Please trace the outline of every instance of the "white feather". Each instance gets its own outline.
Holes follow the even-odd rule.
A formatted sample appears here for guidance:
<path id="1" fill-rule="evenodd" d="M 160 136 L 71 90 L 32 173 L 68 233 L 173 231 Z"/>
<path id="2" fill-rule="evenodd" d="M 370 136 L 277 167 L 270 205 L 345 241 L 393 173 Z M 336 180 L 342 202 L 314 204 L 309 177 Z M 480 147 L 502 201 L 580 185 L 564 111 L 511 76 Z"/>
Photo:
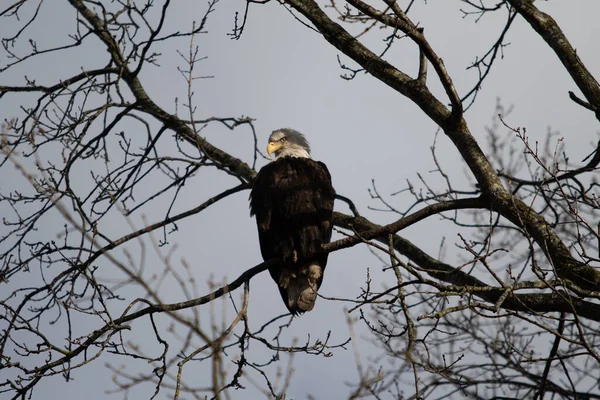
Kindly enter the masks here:
<path id="1" fill-rule="evenodd" d="M 290 157 L 307 158 L 311 158 L 310 153 L 304 148 L 296 144 L 292 144 L 288 142 L 288 144 L 280 149 L 275 154 L 275 159 L 278 159 L 282 157 Z"/>

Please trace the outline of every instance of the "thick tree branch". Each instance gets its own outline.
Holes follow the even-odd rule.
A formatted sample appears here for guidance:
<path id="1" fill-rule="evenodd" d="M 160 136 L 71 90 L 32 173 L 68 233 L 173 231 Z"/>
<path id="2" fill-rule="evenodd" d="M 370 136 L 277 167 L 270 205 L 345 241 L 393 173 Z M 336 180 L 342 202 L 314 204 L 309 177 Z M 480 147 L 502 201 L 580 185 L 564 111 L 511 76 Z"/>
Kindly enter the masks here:
<path id="1" fill-rule="evenodd" d="M 507 289 L 502 287 L 492 288 L 472 275 L 445 263 L 441 262 L 430 256 L 408 240 L 394 233 L 393 240 L 394 249 L 418 265 L 431 276 L 444 282 L 464 288 L 473 288 L 468 291 L 493 305 L 497 303 Z M 534 312 L 564 312 L 581 316 L 596 321 L 600 321 L 600 305 L 573 296 L 562 290 L 554 290 L 550 293 L 520 294 L 510 292 L 503 301 L 500 308 L 517 311 Z M 390 230 L 390 225 L 382 226 L 373 223 L 362 217 L 354 217 L 336 212 L 334 216 L 335 225 L 356 232 L 362 237 L 365 236 L 378 241 L 383 244 L 387 244 L 388 238 L 387 234 Z M 325 247 L 336 250 L 339 243 L 347 239 L 341 239 Z M 374 236 L 375 231 L 381 235 Z M 475 288 L 481 288 L 480 292 Z"/>
<path id="2" fill-rule="evenodd" d="M 431 93 L 427 87 L 382 59 L 357 40 L 338 24 L 332 21 L 314 0 L 289 0 L 285 1 L 310 20 L 328 42 L 348 56 L 364 68 L 367 72 L 412 100 L 433 120 L 441 123 L 450 117 L 450 111 Z"/>
<path id="3" fill-rule="evenodd" d="M 526 0 L 507 0 L 544 40 L 552 49 L 558 57 L 576 84 L 595 111 L 596 118 L 600 121 L 600 85 L 581 60 L 577 53 L 554 19 L 549 15 L 539 10 L 532 1 Z"/>
<path id="4" fill-rule="evenodd" d="M 355 7 L 361 12 L 387 26 L 394 28 L 399 29 L 414 41 L 419 47 L 420 51 L 433 66 L 437 74 L 452 105 L 452 110 L 453 118 L 457 119 L 461 117 L 463 112 L 462 103 L 457 93 L 451 78 L 446 69 L 442 60 L 433 49 L 425 37 L 422 28 L 418 28 L 406 15 L 396 2 L 391 0 L 384 0 L 387 6 L 394 12 L 395 16 L 392 16 L 378 10 L 360 0 L 348 0 L 348 3 Z M 425 86 L 426 81 L 423 74 L 419 73 L 418 81 Z M 423 70 L 423 63 L 421 60 L 420 65 L 420 70 Z"/>
<path id="5" fill-rule="evenodd" d="M 427 206 L 397 221 L 384 226 L 379 226 L 373 225 L 373 229 L 366 230 L 361 230 L 360 235 L 348 237 L 328 244 L 322 247 L 327 252 L 329 252 L 353 246 L 364 241 L 395 233 L 412 225 L 430 216 L 447 211 L 465 209 L 471 209 L 486 208 L 485 201 L 481 198 L 468 198 L 455 200 L 444 201 Z M 338 217 L 344 214 L 336 213 L 335 224 L 342 223 L 341 227 L 346 227 L 344 219 L 338 220 Z M 361 220 L 367 220 L 361 217 Z"/>

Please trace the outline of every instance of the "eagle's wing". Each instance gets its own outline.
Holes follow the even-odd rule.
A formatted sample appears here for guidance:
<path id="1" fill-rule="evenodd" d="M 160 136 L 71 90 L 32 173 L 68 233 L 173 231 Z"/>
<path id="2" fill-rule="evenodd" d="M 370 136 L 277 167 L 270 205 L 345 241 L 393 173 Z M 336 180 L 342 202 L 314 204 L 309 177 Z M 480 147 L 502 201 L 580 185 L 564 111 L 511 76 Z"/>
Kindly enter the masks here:
<path id="1" fill-rule="evenodd" d="M 316 295 L 316 291 L 322 282 L 324 269 L 327 262 L 327 254 L 319 254 L 322 245 L 330 242 L 332 231 L 333 207 L 335 192 L 331 183 L 331 177 L 325 164 L 305 158 L 286 158 L 275 161 L 262 168 L 255 181 L 250 197 L 251 214 L 255 214 L 257 223 L 262 256 L 266 260 L 276 257 L 282 260 L 282 265 L 270 270 L 272 278 L 278 283 L 283 298 L 290 311 L 297 312 L 312 309 Z M 302 305 L 297 302 L 309 288 L 313 295 L 309 305 Z M 312 277 L 309 282 L 307 277 Z"/>

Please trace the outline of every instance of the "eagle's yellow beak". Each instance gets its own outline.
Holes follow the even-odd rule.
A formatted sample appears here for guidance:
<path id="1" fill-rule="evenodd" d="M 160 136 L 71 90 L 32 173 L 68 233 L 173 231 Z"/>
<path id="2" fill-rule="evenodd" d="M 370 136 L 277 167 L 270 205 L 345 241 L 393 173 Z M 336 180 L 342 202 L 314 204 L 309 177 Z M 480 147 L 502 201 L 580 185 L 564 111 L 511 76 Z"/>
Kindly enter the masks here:
<path id="1" fill-rule="evenodd" d="M 270 155 L 277 151 L 282 147 L 282 143 L 270 142 L 269 141 L 267 148 L 267 153 Z"/>

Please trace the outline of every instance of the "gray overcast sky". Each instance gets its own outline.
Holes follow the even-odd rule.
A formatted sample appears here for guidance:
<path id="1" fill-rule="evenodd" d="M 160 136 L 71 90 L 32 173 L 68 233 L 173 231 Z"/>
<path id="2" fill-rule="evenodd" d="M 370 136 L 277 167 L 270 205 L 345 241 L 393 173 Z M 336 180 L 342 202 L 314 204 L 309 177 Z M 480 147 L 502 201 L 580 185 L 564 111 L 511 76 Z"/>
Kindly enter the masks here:
<path id="1" fill-rule="evenodd" d="M 209 19 L 207 33 L 196 38 L 202 55 L 207 57 L 198 74 L 214 77 L 196 82 L 195 91 L 198 118 L 245 115 L 255 117 L 260 149 L 273 129 L 290 126 L 308 135 L 315 158 L 324 161 L 330 169 L 337 192 L 353 199 L 367 218 L 380 223 L 390 222 L 390 215 L 367 210 L 367 206 L 378 206 L 367 193 L 373 178 L 385 196 L 404 187 L 407 179 L 415 181 L 417 172 L 426 173 L 435 168 L 429 151 L 437 127 L 413 104 L 369 76 L 362 75 L 350 82 L 341 79 L 335 51 L 321 36 L 301 24 L 276 2 L 252 6 L 242 39 L 235 41 L 229 38 L 235 11 L 243 12 L 241 2 L 221 2 Z M 466 116 L 472 131 L 482 146 L 486 146 L 484 127 L 490 123 L 497 97 L 506 105 L 516 106 L 508 121 L 514 126 L 526 127 L 531 140 L 543 140 L 549 126 L 565 137 L 572 162 L 577 163 L 590 153 L 590 144 L 598 140 L 598 129 L 591 114 L 569 100 L 567 92 L 575 89 L 556 57 L 525 22 L 519 19 L 508 36 L 510 44 L 504 51 L 504 58 L 496 63 L 477 100 Z M 188 260 L 204 295 L 206 278 L 233 280 L 243 271 L 261 261 L 254 222 L 248 215 L 247 191 L 227 199 L 204 212 L 179 223 L 179 231 L 170 236 L 169 241 L 178 245 L 173 261 L 175 267 L 182 268 L 180 259 Z M 486 16 L 476 23 L 473 18 L 462 19 L 458 0 L 416 1 L 411 19 L 420 22 L 433 46 L 442 58 L 462 94 L 475 82 L 476 73 L 465 70 L 475 56 L 484 53 L 501 31 L 504 16 Z M 306 398 L 309 393 L 318 399 L 344 397 L 351 391 L 345 384 L 357 379 L 353 352 L 338 351 L 329 359 L 300 355 L 294 359 L 295 374 L 287 398 Z M 596 0 L 559 1 L 535 2 L 556 19 L 588 68 L 600 77 L 600 54 L 598 50 L 600 3 Z M 321 293 L 326 296 L 355 298 L 364 284 L 367 266 L 379 279 L 380 262 L 361 246 L 331 255 Z M 46 381 L 36 390 L 34 398 L 93 399 L 109 398 L 103 390 L 115 388 L 105 362 L 119 365 L 127 360 L 106 357 L 73 373 L 74 381 L 67 385 L 58 377 Z M 30 65 L 0 75 L 0 85 L 21 83 L 25 74 L 43 85 L 52 83 L 86 66 L 102 66 L 108 56 L 100 45 L 96 53 L 89 49 L 73 51 L 68 57 Z M 141 78 L 155 102 L 171 111 L 185 96 L 186 84 L 175 68 L 182 63 L 174 47 L 164 46 L 159 64 L 143 73 Z M 342 342 L 349 335 L 342 303 L 319 299 L 315 310 L 294 321 L 292 333 L 302 342 L 308 333 L 322 337 L 332 330 L 332 343 Z M 285 310 L 267 273 L 253 279 L 249 310 L 255 328 Z M 34 25 L 30 33 L 42 46 L 73 29 L 73 14 L 55 3 L 42 6 L 47 24 Z M 214 124 L 202 132 L 211 143 L 251 164 L 252 140 L 248 130 L 229 131 Z M 402 233 L 431 254 L 436 254 L 443 236 L 453 245 L 456 232 L 433 218 Z M 214 179 L 218 174 L 200 174 L 177 201 L 177 210 L 188 210 L 235 182 Z M 465 167 L 448 140 L 438 137 L 440 163 L 465 188 L 470 188 Z M 171 31 L 202 16 L 206 2 L 178 1 L 167 23 Z M 400 42 L 388 55 L 388 60 L 414 75 L 416 68 L 413 47 Z M 0 100 L 0 118 L 22 115 L 12 96 Z M 171 282 L 162 291 L 165 301 L 182 301 L 178 287 Z M 166 203 L 156 203 L 145 215 L 151 223 L 163 217 Z M 19 174 L 8 175 L 2 170 L 0 185 L 22 186 Z M 160 271 L 162 264 L 154 252 L 148 251 L 148 270 Z M 358 343 L 364 360 L 378 352 L 363 339 Z M 116 237 L 127 225 L 123 218 L 114 217 L 110 228 Z M 190 367 L 183 372 L 190 383 L 207 371 Z M 232 392 L 232 398 L 260 397 L 257 391 Z M 147 398 L 153 388 L 147 387 L 142 391 L 133 391 L 130 398 Z M 98 327 L 94 319 L 77 327 L 82 333 Z M 153 338 L 131 337 L 146 346 L 155 346 Z M 142 320 L 132 332 L 138 335 L 150 327 Z M 365 40 L 382 49 L 379 34 Z M 451 245 L 444 261 L 453 262 L 456 256 Z M 411 199 L 392 198 L 396 205 L 406 206 Z M 139 251 L 139 244 L 130 245 L 131 252 Z M 108 271 L 102 273 L 108 278 L 118 278 Z M 49 220 L 47 233 L 55 233 Z M 0 26 L 2 37 L 8 28 Z M 135 219 L 138 229 L 144 222 Z M 179 50 L 188 51 L 182 42 Z M 122 398 L 119 392 L 110 398 Z"/>

